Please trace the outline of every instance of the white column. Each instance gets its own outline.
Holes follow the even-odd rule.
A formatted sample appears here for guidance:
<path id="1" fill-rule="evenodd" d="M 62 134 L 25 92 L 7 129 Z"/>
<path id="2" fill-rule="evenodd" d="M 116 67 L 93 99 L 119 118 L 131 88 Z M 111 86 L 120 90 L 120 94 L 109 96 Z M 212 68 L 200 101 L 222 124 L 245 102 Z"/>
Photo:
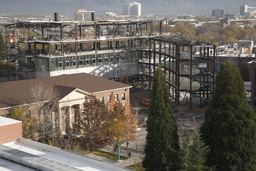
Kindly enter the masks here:
<path id="1" fill-rule="evenodd" d="M 68 108 L 69 114 L 68 112 L 69 120 L 69 126 L 68 124 L 69 128 L 72 128 L 72 121 L 73 117 L 72 110 L 72 106 L 68 106 Z"/>

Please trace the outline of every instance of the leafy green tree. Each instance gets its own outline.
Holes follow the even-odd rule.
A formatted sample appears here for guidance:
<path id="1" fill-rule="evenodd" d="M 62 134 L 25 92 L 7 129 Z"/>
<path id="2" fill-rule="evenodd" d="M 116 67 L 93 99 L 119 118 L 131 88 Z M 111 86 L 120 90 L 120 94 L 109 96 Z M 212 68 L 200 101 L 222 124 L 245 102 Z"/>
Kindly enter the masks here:
<path id="1" fill-rule="evenodd" d="M 0 59 L 5 59 L 7 56 L 5 45 L 1 32 L 0 35 Z"/>
<path id="2" fill-rule="evenodd" d="M 205 166 L 208 149 L 203 142 L 200 137 L 200 134 L 197 132 L 194 133 L 194 135 L 190 134 L 189 133 L 187 130 L 184 130 L 182 136 L 182 146 L 180 151 L 181 167 L 181 171 L 197 171 L 210 170 Z"/>
<path id="3" fill-rule="evenodd" d="M 244 89 L 244 84 L 237 68 L 234 63 L 229 60 L 221 64 L 220 71 L 216 78 L 216 86 L 211 103 L 205 114 L 205 121 L 201 128 L 201 132 L 204 142 L 209 147 L 209 151 L 207 161 L 208 166 L 212 166 L 216 165 L 216 170 L 256 170 L 256 118 L 255 111 L 247 104 Z"/>
<path id="4" fill-rule="evenodd" d="M 9 114 L 8 117 L 14 119 L 22 121 L 22 129 L 23 137 L 33 139 L 34 135 L 36 131 L 37 123 L 36 119 L 32 117 L 30 113 L 26 113 L 21 109 L 14 108 Z"/>
<path id="5" fill-rule="evenodd" d="M 147 170 L 153 171 L 176 170 L 178 169 L 179 162 L 178 155 L 179 145 L 177 132 L 177 128 L 175 124 L 175 120 L 173 115 L 173 111 L 171 107 L 171 102 L 169 96 L 169 90 L 165 82 L 165 79 L 161 67 L 158 67 L 155 74 L 153 86 L 151 94 L 151 101 L 149 107 L 149 114 L 147 124 L 147 131 L 148 133 L 146 139 L 145 153 L 145 157 L 143 163 L 143 167 Z"/>

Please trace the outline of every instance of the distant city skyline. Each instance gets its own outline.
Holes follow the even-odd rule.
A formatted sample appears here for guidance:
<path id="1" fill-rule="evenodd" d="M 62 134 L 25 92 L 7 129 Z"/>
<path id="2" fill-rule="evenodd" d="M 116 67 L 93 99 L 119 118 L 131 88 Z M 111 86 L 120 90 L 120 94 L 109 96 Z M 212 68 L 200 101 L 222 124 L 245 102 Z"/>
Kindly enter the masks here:
<path id="1" fill-rule="evenodd" d="M 83 9 L 95 11 L 95 15 L 102 15 L 106 12 L 112 11 L 118 14 L 122 14 L 122 4 L 126 4 L 134 1 L 130 0 L 72 0 L 10 0 L 0 0 L 0 12 L 1 14 L 5 13 L 10 14 L 10 13 L 19 14 L 52 14 L 56 12 L 60 14 L 66 14 L 73 15 L 77 9 Z M 239 13 L 239 8 L 243 5 L 256 6 L 256 0 L 245 0 L 241 2 L 240 0 L 225 0 L 227 1 L 217 0 L 214 1 L 210 0 L 157 0 L 159 1 L 151 0 L 140 0 L 142 7 L 142 15 L 153 14 L 165 15 L 192 14 L 211 14 L 212 10 L 215 9 L 221 8 L 225 10 L 225 12 Z"/>

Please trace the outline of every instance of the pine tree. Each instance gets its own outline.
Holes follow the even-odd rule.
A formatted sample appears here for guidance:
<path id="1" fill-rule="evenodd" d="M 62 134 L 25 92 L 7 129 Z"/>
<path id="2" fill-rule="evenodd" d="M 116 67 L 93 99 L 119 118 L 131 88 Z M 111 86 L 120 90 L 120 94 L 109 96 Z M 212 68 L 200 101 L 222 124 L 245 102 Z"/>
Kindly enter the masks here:
<path id="1" fill-rule="evenodd" d="M 204 144 L 200 137 L 200 134 L 197 132 L 194 133 L 194 135 L 190 134 L 187 130 L 184 130 L 182 136 L 182 144 L 180 152 L 181 166 L 180 170 L 183 171 L 201 171 L 206 170 L 208 171 L 209 169 L 205 166 L 208 149 Z"/>
<path id="2" fill-rule="evenodd" d="M 192 143 L 190 147 L 190 162 L 191 166 L 189 170 L 192 171 L 197 171 L 210 170 L 205 167 L 206 159 L 208 151 L 208 149 L 205 145 L 201 138 L 200 134 L 197 131 L 193 137 L 192 142 Z"/>
<path id="3" fill-rule="evenodd" d="M 0 60 L 3 59 L 5 59 L 7 55 L 6 52 L 5 45 L 1 32 L 0 34 Z"/>
<path id="4" fill-rule="evenodd" d="M 181 165 L 179 166 L 181 166 L 180 170 L 182 171 L 186 171 L 188 170 L 190 166 L 190 160 L 189 162 L 190 155 L 189 157 L 190 153 L 190 136 L 188 132 L 189 131 L 183 130 L 183 134 L 181 136 L 182 141 L 181 146 L 180 152 L 179 156 L 181 161 Z"/>
<path id="5" fill-rule="evenodd" d="M 158 67 L 155 73 L 153 86 L 151 94 L 151 101 L 149 107 L 149 114 L 147 124 L 147 131 L 148 133 L 146 139 L 145 153 L 145 157 L 143 163 L 143 167 L 151 171 L 177 170 L 178 166 L 178 155 L 179 145 L 178 141 L 177 128 L 175 124 L 175 120 L 173 115 L 173 111 L 171 107 L 171 102 L 169 96 L 169 91 L 167 86 L 165 83 L 165 79 L 161 67 Z"/>
<path id="6" fill-rule="evenodd" d="M 216 86 L 211 103 L 205 114 L 205 121 L 201 128 L 201 133 L 205 143 L 209 148 L 207 163 L 210 166 L 216 166 L 216 170 L 256 170 L 256 116 L 254 110 L 247 104 L 245 94 L 244 85 L 238 69 L 236 68 L 235 64 L 230 61 L 227 61 L 223 63 L 222 62 L 220 72 L 216 78 Z"/>

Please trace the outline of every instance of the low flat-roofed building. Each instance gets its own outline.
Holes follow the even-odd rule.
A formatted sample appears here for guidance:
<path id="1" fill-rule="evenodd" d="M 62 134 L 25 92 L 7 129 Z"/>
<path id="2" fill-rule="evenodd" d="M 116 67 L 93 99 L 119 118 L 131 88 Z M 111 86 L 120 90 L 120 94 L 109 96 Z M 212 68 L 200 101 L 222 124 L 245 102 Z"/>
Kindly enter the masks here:
<path id="1" fill-rule="evenodd" d="M 26 166 L 39 170 L 64 171 L 76 171 L 80 170 L 91 171 L 126 171 L 130 169 L 122 168 L 106 162 L 100 161 L 81 155 L 77 154 L 48 145 L 29 140 L 27 139 L 21 138 L 17 140 L 17 141 L 1 145 L 0 146 L 0 157 L 11 161 L 15 163 L 19 163 Z"/>
<path id="2" fill-rule="evenodd" d="M 16 162 L 12 161 L 2 158 L 0 158 L 0 170 L 3 171 L 36 171 L 38 170 L 27 166 L 25 166 Z"/>
<path id="3" fill-rule="evenodd" d="M 22 137 L 22 122 L 17 120 L 12 119 L 10 118 L 0 117 L 0 144 L 2 144 L 7 143 L 12 141 L 16 141 L 17 139 Z"/>

